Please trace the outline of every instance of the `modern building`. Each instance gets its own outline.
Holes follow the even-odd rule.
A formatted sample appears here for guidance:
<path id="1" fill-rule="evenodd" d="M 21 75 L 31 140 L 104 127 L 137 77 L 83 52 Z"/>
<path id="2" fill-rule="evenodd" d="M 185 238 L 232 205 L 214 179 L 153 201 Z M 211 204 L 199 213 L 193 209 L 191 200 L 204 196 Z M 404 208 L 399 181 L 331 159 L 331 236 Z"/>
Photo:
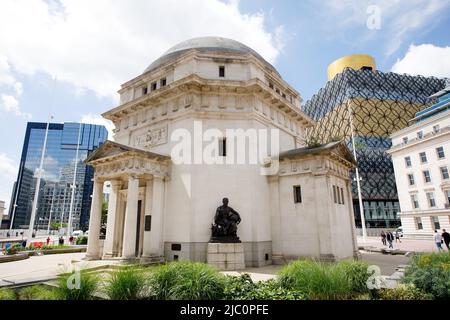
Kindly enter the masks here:
<path id="1" fill-rule="evenodd" d="M 175 46 L 154 62 L 140 75 L 121 86 L 120 105 L 102 115 L 115 124 L 114 142 L 108 141 L 89 156 L 86 162 L 95 168 L 93 201 L 90 222 L 87 257 L 94 259 L 117 257 L 124 259 L 169 260 L 185 259 L 206 262 L 214 216 L 224 197 L 229 198 L 230 204 L 240 215 L 242 220 L 237 231 L 243 247 L 243 263 L 218 260 L 211 263 L 222 269 L 239 269 L 248 266 L 260 266 L 302 257 L 312 257 L 324 260 L 336 260 L 354 257 L 357 251 L 349 173 L 355 164 L 352 154 L 344 144 L 337 142 L 307 149 L 304 142 L 306 129 L 316 124 L 300 110 L 301 95 L 280 76 L 275 68 L 249 47 L 230 39 L 207 37 L 188 40 Z M 106 236 L 103 244 L 99 239 L 103 183 L 111 181 Z"/>
<path id="2" fill-rule="evenodd" d="M 437 78 L 386 73 L 376 70 L 375 59 L 366 55 L 355 55 L 339 59 L 330 65 L 328 69 L 329 82 L 302 107 L 302 111 L 316 121 L 317 125 L 308 131 L 307 137 L 309 146 L 343 139 L 353 151 L 352 134 L 353 134 L 357 157 L 366 228 L 392 228 L 401 224 L 398 214 L 400 210 L 393 166 L 391 158 L 386 152 L 391 146 L 390 134 L 407 126 L 414 115 L 427 107 L 427 100 L 429 96 L 445 87 L 445 81 Z M 353 201 L 357 227 L 361 227 L 361 219 L 356 178 L 352 173 Z"/>
<path id="3" fill-rule="evenodd" d="M 430 107 L 416 114 L 411 125 L 391 135 L 393 145 L 389 152 L 392 156 L 401 210 L 400 216 L 405 237 L 426 238 L 432 238 L 435 230 L 445 229 L 450 230 L 450 128 L 450 87 L 430 96 L 434 104 Z"/>
<path id="4" fill-rule="evenodd" d="M 1 201 L 0 199 L 0 229 L 2 229 L 2 225 L 3 219 L 5 215 L 6 206 L 5 205 L 5 201 Z"/>
<path id="5" fill-rule="evenodd" d="M 87 229 L 91 202 L 93 169 L 87 166 L 83 162 L 87 157 L 91 153 L 107 139 L 107 131 L 104 126 L 75 123 L 50 123 L 49 127 L 47 144 L 45 150 L 43 168 L 44 172 L 41 181 L 36 219 L 36 228 L 47 229 L 49 222 L 67 223 L 69 216 L 73 178 L 75 170 L 76 153 L 78 147 L 79 153 L 76 174 L 73 220 L 73 229 L 83 228 Z M 39 167 L 44 141 L 47 123 L 29 122 L 27 126 L 19 169 L 18 177 L 13 189 L 10 210 L 14 229 L 27 228 L 31 214 L 31 210 L 35 192 L 36 180 L 35 172 Z"/>

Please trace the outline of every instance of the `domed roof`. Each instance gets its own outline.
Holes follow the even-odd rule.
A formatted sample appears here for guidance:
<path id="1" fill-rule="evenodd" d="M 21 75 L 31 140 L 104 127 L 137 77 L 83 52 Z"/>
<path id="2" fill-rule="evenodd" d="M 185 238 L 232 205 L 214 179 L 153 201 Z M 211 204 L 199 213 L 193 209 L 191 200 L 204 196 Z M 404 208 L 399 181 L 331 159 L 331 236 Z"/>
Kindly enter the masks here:
<path id="1" fill-rule="evenodd" d="M 195 49 L 202 52 L 229 52 L 235 54 L 239 54 L 246 55 L 251 54 L 273 70 L 273 71 L 277 72 L 275 68 L 263 58 L 255 51 L 249 47 L 237 41 L 230 39 L 219 37 L 201 37 L 187 40 L 180 43 L 171 48 L 149 66 L 145 69 L 144 73 L 150 72 L 163 65 L 177 59 L 181 55 L 190 50 Z"/>

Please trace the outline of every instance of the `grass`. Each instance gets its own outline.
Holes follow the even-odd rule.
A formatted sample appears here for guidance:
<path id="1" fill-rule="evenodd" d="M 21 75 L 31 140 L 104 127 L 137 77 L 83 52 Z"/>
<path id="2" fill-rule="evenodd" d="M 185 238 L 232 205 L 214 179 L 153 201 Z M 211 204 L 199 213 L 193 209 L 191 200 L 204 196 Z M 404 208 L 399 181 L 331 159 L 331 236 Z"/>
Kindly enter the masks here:
<path id="1" fill-rule="evenodd" d="M 19 300 L 58 300 L 58 296 L 56 291 L 53 289 L 47 288 L 41 285 L 36 285 L 28 287 L 27 287 L 20 290 L 18 296 L 19 296 Z"/>
<path id="2" fill-rule="evenodd" d="M 9 288 L 0 288 L 0 300 L 16 300 L 16 295 L 13 289 Z"/>
<path id="3" fill-rule="evenodd" d="M 109 299 L 114 300 L 136 300 L 142 298 L 144 293 L 144 290 L 146 286 L 146 280 L 144 271 L 140 268 L 134 267 L 126 267 L 126 268 L 113 271 L 110 276 L 110 277 L 106 282 L 105 292 Z"/>
<path id="4" fill-rule="evenodd" d="M 58 280 L 58 288 L 56 289 L 57 297 L 63 300 L 90 300 L 95 298 L 94 294 L 97 290 L 99 286 L 100 279 L 98 274 L 91 273 L 80 271 L 82 272 L 73 272 L 61 275 Z"/>
<path id="5" fill-rule="evenodd" d="M 218 300 L 223 298 L 226 280 L 224 276 L 215 269 L 203 263 L 199 263 L 184 261 L 170 263 L 157 267 L 151 275 L 150 282 L 151 296 L 156 299 L 165 300 Z"/>

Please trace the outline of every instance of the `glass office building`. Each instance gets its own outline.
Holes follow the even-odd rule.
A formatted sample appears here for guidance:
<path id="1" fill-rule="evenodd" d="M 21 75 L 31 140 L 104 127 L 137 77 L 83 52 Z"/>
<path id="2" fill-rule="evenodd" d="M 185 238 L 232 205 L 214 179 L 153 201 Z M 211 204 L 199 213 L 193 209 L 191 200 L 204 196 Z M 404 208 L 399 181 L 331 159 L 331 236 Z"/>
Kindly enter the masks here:
<path id="1" fill-rule="evenodd" d="M 308 144 L 314 145 L 336 140 L 345 140 L 349 148 L 353 151 L 351 135 L 353 131 L 360 175 L 364 213 L 367 227 L 374 228 L 396 227 L 401 223 L 397 214 L 400 210 L 393 167 L 391 158 L 386 152 L 392 145 L 389 137 L 392 133 L 408 126 L 411 119 L 419 112 L 425 109 L 429 103 L 428 97 L 444 88 L 446 84 L 446 80 L 429 77 L 402 75 L 394 73 L 385 73 L 367 68 L 357 70 L 346 68 L 331 80 L 302 107 L 303 111 L 318 123 L 307 135 Z M 356 182 L 353 175 L 353 197 L 356 226 L 361 227 L 361 219 Z"/>
<path id="2" fill-rule="evenodd" d="M 36 227 L 40 229 L 46 229 L 51 218 L 51 222 L 67 223 L 70 209 L 73 179 L 76 171 L 75 193 L 73 211 L 73 229 L 88 229 L 90 207 L 93 184 L 93 168 L 83 164 L 86 157 L 107 139 L 108 134 L 105 126 L 76 123 L 50 123 L 47 142 L 44 156 L 43 171 L 39 193 L 36 221 Z M 47 123 L 29 122 L 27 126 L 19 169 L 18 177 L 13 190 L 10 209 L 10 216 L 13 216 L 13 229 L 27 228 L 30 219 L 36 184 L 36 171 L 39 167 Z M 79 151 L 78 160 L 75 167 L 77 147 Z"/>

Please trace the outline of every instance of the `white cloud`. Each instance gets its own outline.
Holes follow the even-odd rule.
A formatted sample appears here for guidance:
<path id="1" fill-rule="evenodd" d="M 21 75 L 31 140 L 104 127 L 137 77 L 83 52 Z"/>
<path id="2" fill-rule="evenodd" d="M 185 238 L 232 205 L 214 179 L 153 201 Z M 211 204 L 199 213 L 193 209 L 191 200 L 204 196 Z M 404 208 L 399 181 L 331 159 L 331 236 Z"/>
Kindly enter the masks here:
<path id="1" fill-rule="evenodd" d="M 8 207 L 10 201 L 13 184 L 16 178 L 18 172 L 18 168 L 16 165 L 14 160 L 10 158 L 4 153 L 0 153 L 0 181 L 1 179 L 0 188 L 0 200 L 5 201 Z"/>
<path id="2" fill-rule="evenodd" d="M 402 59 L 398 59 L 392 68 L 392 71 L 400 74 L 405 73 L 413 75 L 433 76 L 443 78 L 450 78 L 450 47 L 440 47 L 429 44 L 415 45 L 411 44 L 408 51 Z"/>
<path id="3" fill-rule="evenodd" d="M 106 119 L 99 115 L 93 114 L 89 114 L 83 115 L 80 122 L 88 124 L 92 124 L 101 125 L 105 126 L 108 131 L 108 137 L 111 141 L 112 140 L 113 134 L 113 129 L 115 128 L 112 122 L 111 121 Z"/>
<path id="4" fill-rule="evenodd" d="M 15 71 L 26 74 L 33 74 L 39 71 L 45 72 L 61 80 L 70 82 L 78 87 L 91 89 L 101 96 L 115 96 L 120 84 L 139 74 L 154 60 L 170 47 L 182 41 L 192 37 L 213 35 L 233 38 L 250 46 L 256 50 L 270 62 L 274 62 L 281 50 L 280 32 L 270 33 L 264 29 L 265 15 L 261 12 L 250 14 L 242 14 L 239 10 L 237 1 L 222 2 L 218 0 L 137 0 L 133 1 L 113 0 L 51 0 L 1 0 L 0 5 L 0 52 L 4 53 Z"/>
<path id="5" fill-rule="evenodd" d="M 27 113 L 21 111 L 19 107 L 19 102 L 14 96 L 5 94 L 1 94 L 0 99 L 0 110 L 10 113 L 16 116 L 25 117 L 23 118 L 30 119 L 31 115 Z"/>

